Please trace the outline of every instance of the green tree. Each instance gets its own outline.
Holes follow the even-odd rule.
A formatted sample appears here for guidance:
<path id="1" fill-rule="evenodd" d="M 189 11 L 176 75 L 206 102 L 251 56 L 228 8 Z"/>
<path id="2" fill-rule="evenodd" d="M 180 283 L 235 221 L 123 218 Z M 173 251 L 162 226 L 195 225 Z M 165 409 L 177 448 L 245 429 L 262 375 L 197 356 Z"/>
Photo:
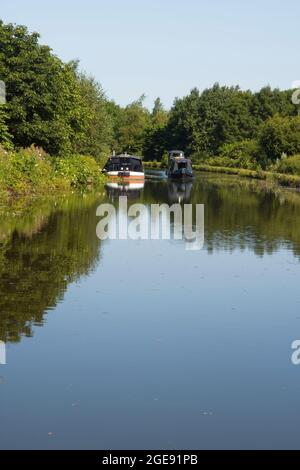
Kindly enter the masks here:
<path id="1" fill-rule="evenodd" d="M 262 122 L 275 115 L 275 114 L 279 114 L 283 116 L 293 115 L 297 114 L 296 106 L 291 101 L 292 90 L 281 91 L 277 88 L 272 90 L 270 86 L 266 86 L 256 93 L 253 94 L 250 105 L 250 112 L 254 118 L 257 125 L 261 124 Z"/>
<path id="2" fill-rule="evenodd" d="M 262 124 L 259 133 L 258 140 L 262 157 L 272 162 L 280 159 L 283 154 L 292 155 L 300 152 L 300 116 L 289 117 L 289 116 L 284 117 L 277 115 L 270 118 Z"/>
<path id="3" fill-rule="evenodd" d="M 109 113 L 109 108 L 107 104 L 107 99 L 101 86 L 94 78 L 82 73 L 77 73 L 81 96 L 85 105 L 89 111 L 88 121 L 84 135 L 76 139 L 76 143 L 77 151 L 84 154 L 92 155 L 99 161 L 107 160 L 107 156 L 111 151 L 114 136 L 113 115 Z"/>
<path id="4" fill-rule="evenodd" d="M 189 152 L 205 155 L 214 155 L 219 153 L 222 144 L 251 138 L 254 130 L 254 123 L 249 110 L 249 103 L 251 99 L 251 91 L 243 92 L 237 87 L 222 87 L 217 83 L 211 88 L 205 90 L 200 94 L 198 89 L 193 89 L 187 97 L 175 100 L 174 106 L 171 110 L 170 115 L 168 134 L 173 147 L 182 148 Z"/>
<path id="5" fill-rule="evenodd" d="M 121 137 L 123 132 L 123 128 L 125 121 L 125 109 L 120 106 L 110 99 L 105 105 L 107 112 L 111 119 L 112 125 L 112 139 L 110 147 L 114 151 L 120 153 L 123 151 L 123 143 L 121 143 Z"/>
<path id="6" fill-rule="evenodd" d="M 6 123 L 7 121 L 7 114 L 5 111 L 5 106 L 0 104 L 0 144 L 4 146 L 5 147 L 10 147 L 11 145 L 11 136 L 8 131 L 8 127 Z"/>
<path id="7" fill-rule="evenodd" d="M 168 121 L 168 112 L 164 108 L 160 99 L 161 98 L 157 98 L 154 103 L 153 109 L 151 114 L 149 123 L 148 127 L 145 132 L 145 139 L 144 144 L 143 153 L 145 160 L 161 160 L 165 149 L 167 144 L 166 133 L 166 128 Z"/>
<path id="8" fill-rule="evenodd" d="M 74 71 L 70 65 L 64 63 L 51 53 L 51 48 L 39 44 L 39 35 L 35 33 L 30 34 L 25 26 L 6 25 L 0 20 L 0 77 L 6 84 L 6 89 L 8 120 L 7 124 L 15 145 L 24 147 L 33 144 L 44 147 L 51 154 L 62 154 L 73 150 L 73 142 L 83 136 L 88 122 L 88 111 L 82 99 L 79 86 Z"/>
<path id="9" fill-rule="evenodd" d="M 144 145 L 146 130 L 150 121 L 150 113 L 143 105 L 145 97 L 143 94 L 140 98 L 124 108 L 124 112 L 122 114 L 118 139 L 119 151 L 127 151 L 130 153 L 142 154 Z"/>

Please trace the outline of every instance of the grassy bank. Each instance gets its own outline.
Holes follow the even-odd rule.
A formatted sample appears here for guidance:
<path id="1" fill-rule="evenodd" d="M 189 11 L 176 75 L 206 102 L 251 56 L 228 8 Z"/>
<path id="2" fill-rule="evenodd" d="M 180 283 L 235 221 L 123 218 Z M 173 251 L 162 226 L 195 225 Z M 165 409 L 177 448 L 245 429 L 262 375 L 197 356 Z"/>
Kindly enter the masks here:
<path id="1" fill-rule="evenodd" d="M 268 171 L 258 170 L 252 170 L 240 168 L 236 168 L 219 166 L 214 166 L 202 164 L 194 164 L 193 166 L 194 170 L 199 171 L 211 172 L 227 174 L 250 178 L 255 179 L 272 181 L 277 183 L 283 186 L 295 188 L 300 188 L 300 176 L 280 173 Z M 148 161 L 143 163 L 145 168 L 155 168 L 159 169 L 163 168 L 162 163 L 157 161 Z"/>
<path id="2" fill-rule="evenodd" d="M 237 175 L 242 177 L 246 177 L 255 179 L 272 181 L 284 186 L 295 188 L 300 188 L 300 176 L 286 174 L 268 171 L 258 170 L 251 170 L 240 168 L 236 168 L 220 167 L 201 164 L 197 164 L 193 166 L 195 170 L 213 172 L 228 174 Z"/>
<path id="3" fill-rule="evenodd" d="M 164 164 L 163 166 L 162 162 L 158 161 L 154 160 L 156 161 L 143 161 L 143 164 L 144 168 L 148 168 L 159 169 L 164 168 Z"/>
<path id="4" fill-rule="evenodd" d="M 40 148 L 32 147 L 25 149 L 8 151 L 0 146 L 0 199 L 7 200 L 14 198 L 35 195 L 49 194 L 55 191 L 64 191 L 74 188 L 83 189 L 96 186 L 103 182 L 104 178 L 97 163 L 92 157 L 79 155 L 74 155 L 63 157 L 51 157 Z"/>

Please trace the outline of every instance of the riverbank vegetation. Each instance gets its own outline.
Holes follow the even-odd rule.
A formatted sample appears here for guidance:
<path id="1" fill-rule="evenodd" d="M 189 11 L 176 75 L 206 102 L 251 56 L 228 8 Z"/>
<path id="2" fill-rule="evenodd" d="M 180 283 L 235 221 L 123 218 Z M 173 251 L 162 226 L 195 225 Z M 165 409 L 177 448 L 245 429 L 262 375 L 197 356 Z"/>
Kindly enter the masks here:
<path id="1" fill-rule="evenodd" d="M 98 186 L 103 179 L 96 161 L 92 157 L 74 154 L 63 157 L 58 156 L 54 157 L 50 157 L 43 149 L 32 146 L 26 149 L 12 150 L 6 150 L 0 146 L 0 198 L 5 199 L 21 196 L 29 196 L 37 194 L 43 194 L 61 190 L 67 190 L 71 188 L 84 189 L 93 186 Z"/>
<path id="2" fill-rule="evenodd" d="M 170 110 L 165 110 L 160 99 L 156 98 L 152 111 L 146 108 L 144 94 L 123 108 L 107 97 L 101 85 L 92 77 L 81 71 L 78 61 L 64 63 L 47 46 L 39 44 L 39 33 L 29 33 L 26 27 L 0 22 L 0 78 L 6 84 L 6 105 L 0 105 L 0 194 L 5 195 L 15 195 L 64 187 L 87 187 L 98 183 L 102 178 L 100 170 L 109 154 L 125 151 L 143 156 L 145 162 L 154 161 L 166 163 L 166 152 L 172 148 L 181 148 L 191 157 L 196 167 L 226 169 L 236 174 L 238 169 L 248 170 L 261 175 L 265 172 L 289 176 L 279 178 L 288 184 L 300 176 L 300 119 L 297 108 L 291 101 L 292 90 L 271 89 L 268 85 L 257 92 L 243 91 L 237 86 L 230 87 L 217 84 L 201 92 L 196 87 L 187 96 L 175 99 Z"/>
<path id="3" fill-rule="evenodd" d="M 191 157 L 196 167 L 215 168 L 222 171 L 230 172 L 230 167 L 233 174 L 246 174 L 246 171 L 238 172 L 233 169 L 251 170 L 261 176 L 265 172 L 272 173 L 276 179 L 294 185 L 295 178 L 275 176 L 279 174 L 300 176 L 300 118 L 296 106 L 291 103 L 292 90 L 282 91 L 266 87 L 255 93 L 241 90 L 237 87 L 222 87 L 217 84 L 210 89 L 205 90 L 201 93 L 195 88 L 188 96 L 175 100 L 174 104 L 169 113 L 167 123 L 164 128 L 164 153 L 168 148 L 179 148 L 185 150 Z M 163 161 L 162 151 L 158 152 L 153 151 L 153 157 L 148 156 L 148 160 Z"/>

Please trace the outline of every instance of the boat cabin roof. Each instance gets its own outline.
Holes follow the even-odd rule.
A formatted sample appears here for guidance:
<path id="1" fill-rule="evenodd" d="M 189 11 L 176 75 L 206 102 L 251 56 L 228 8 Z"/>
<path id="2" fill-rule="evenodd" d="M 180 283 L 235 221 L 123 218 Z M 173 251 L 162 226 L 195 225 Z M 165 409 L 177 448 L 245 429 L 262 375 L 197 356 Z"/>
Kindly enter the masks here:
<path id="1" fill-rule="evenodd" d="M 124 154 L 120 154 L 118 155 L 114 155 L 110 156 L 109 160 L 113 160 L 118 161 L 121 159 L 132 159 L 140 161 L 142 160 L 141 157 L 132 155 Z"/>
<path id="2" fill-rule="evenodd" d="M 172 158 L 185 158 L 184 153 L 182 150 L 172 150 L 170 151 L 169 152 L 169 157 Z"/>
<path id="3" fill-rule="evenodd" d="M 182 158 L 173 158 L 169 161 L 173 164 L 171 165 L 179 165 L 185 163 L 189 165 L 191 164 L 191 160 L 190 159 L 185 157 L 180 157 Z"/>

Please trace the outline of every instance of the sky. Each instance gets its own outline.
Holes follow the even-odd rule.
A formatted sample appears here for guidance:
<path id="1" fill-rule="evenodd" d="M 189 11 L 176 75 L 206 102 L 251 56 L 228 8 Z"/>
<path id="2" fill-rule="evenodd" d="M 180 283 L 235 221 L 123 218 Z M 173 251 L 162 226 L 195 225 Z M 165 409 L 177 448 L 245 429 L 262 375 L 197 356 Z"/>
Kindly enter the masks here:
<path id="1" fill-rule="evenodd" d="M 249 1 L 223 0 L 81 0 L 0 0 L 0 17 L 3 21 L 26 25 L 31 32 L 36 31 L 41 34 L 41 43 L 49 45 L 55 54 L 65 61 L 79 58 L 81 69 L 94 76 L 101 84 L 109 97 L 124 106 L 145 93 L 147 106 L 151 108 L 155 98 L 159 96 L 167 109 L 171 106 L 174 98 L 186 95 L 194 86 L 202 90 L 218 82 L 223 85 L 238 85 L 243 89 L 257 90 L 266 85 L 283 89 L 291 88 L 293 82 L 300 79 L 299 60 L 299 30 L 300 0 L 253 0 Z"/>

